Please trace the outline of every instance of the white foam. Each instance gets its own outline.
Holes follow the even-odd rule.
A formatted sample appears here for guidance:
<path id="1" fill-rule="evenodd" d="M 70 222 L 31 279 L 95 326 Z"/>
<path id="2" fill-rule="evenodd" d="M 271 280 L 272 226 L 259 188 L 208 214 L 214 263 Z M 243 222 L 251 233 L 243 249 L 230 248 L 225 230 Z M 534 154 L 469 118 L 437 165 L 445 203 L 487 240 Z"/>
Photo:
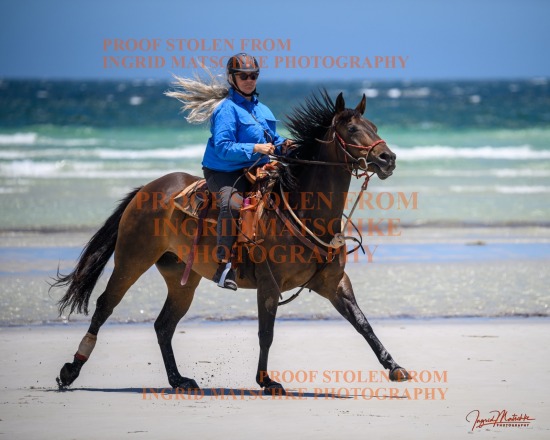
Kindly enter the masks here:
<path id="1" fill-rule="evenodd" d="M 453 147 L 440 145 L 428 146 L 417 146 L 410 148 L 404 148 L 390 145 L 390 147 L 397 155 L 397 160 L 422 161 L 430 160 L 453 159 L 490 159 L 519 160 L 527 160 L 550 159 L 550 151 L 546 150 L 534 150 L 530 145 L 495 147 L 490 146 L 474 147 Z"/>
<path id="2" fill-rule="evenodd" d="M 57 158 L 62 159 L 68 159 L 77 158 L 82 160 L 89 159 L 130 159 L 135 160 L 158 159 L 164 159 L 201 158 L 204 153 L 205 145 L 194 145 L 196 146 L 173 148 L 141 150 L 109 149 L 104 148 L 92 149 L 62 148 L 15 150 L 4 150 L 0 151 L 0 159 L 10 160 L 39 159 Z"/>
<path id="3" fill-rule="evenodd" d="M 31 145 L 35 144 L 38 137 L 37 133 L 30 132 L 28 133 L 24 133 L 2 134 L 0 136 L 0 145 Z"/>
<path id="4" fill-rule="evenodd" d="M 99 145 L 106 142 L 105 140 L 94 138 L 58 138 L 42 137 L 38 137 L 37 143 L 40 145 L 53 145 L 63 147 L 93 146 Z"/>
<path id="5" fill-rule="evenodd" d="M 95 150 L 95 152 L 99 158 L 106 159 L 168 159 L 191 158 L 199 158 L 203 156 L 205 147 L 204 145 L 194 145 L 196 146 L 191 146 L 169 149 L 130 150 L 121 150 L 101 149 Z"/>
<path id="6" fill-rule="evenodd" d="M 419 88 L 415 88 L 407 89 L 403 90 L 403 97 L 408 98 L 425 98 L 431 95 L 431 91 L 429 87 L 421 87 Z"/>
<path id="7" fill-rule="evenodd" d="M 20 194 L 27 193 L 29 192 L 29 188 L 27 187 L 0 187 L 0 194 Z"/>
<path id="8" fill-rule="evenodd" d="M 28 160 L 37 159 L 58 158 L 62 159 L 67 158 L 81 157 L 90 156 L 90 151 L 73 149 L 61 149 L 30 149 L 4 150 L 0 151 L 0 159 L 19 160 L 30 159 Z"/>
<path id="9" fill-rule="evenodd" d="M 368 98 L 375 98 L 379 96 L 379 90 L 374 88 L 365 88 L 360 91 L 360 93 L 366 94 L 364 95 Z"/>
<path id="10" fill-rule="evenodd" d="M 546 193 L 550 192 L 550 186 L 496 186 L 495 188 L 496 192 L 500 193 L 509 194 L 527 194 Z"/>
<path id="11" fill-rule="evenodd" d="M 139 96 L 132 96 L 129 100 L 129 104 L 133 106 L 137 106 L 142 104 L 143 102 L 143 97 Z"/>
<path id="12" fill-rule="evenodd" d="M 0 145 L 12 145 L 16 146 L 33 145 L 33 146 L 40 145 L 53 145 L 61 147 L 95 146 L 108 141 L 95 138 L 60 138 L 44 136 L 40 136 L 36 133 L 31 132 L 27 133 L 0 134 Z"/>
<path id="13" fill-rule="evenodd" d="M 531 178 L 550 177 L 550 170 L 538 169 L 518 169 L 505 168 L 501 169 L 471 170 L 443 169 L 427 169 L 420 171 L 415 171 L 414 175 L 445 177 L 478 177 L 491 176 L 499 178 L 503 178 L 526 177 Z"/>
<path id="14" fill-rule="evenodd" d="M 402 93 L 400 89 L 396 88 L 392 88 L 387 91 L 387 95 L 389 98 L 396 99 L 401 97 Z"/>
<path id="15" fill-rule="evenodd" d="M 491 192 L 490 187 L 482 186 L 478 186 L 458 185 L 453 185 L 449 188 L 451 192 L 460 193 L 470 193 Z"/>
<path id="16" fill-rule="evenodd" d="M 0 163 L 0 177 L 9 178 L 43 178 L 48 179 L 63 178 L 75 178 L 79 179 L 96 178 L 101 179 L 106 178 L 113 179 L 136 178 L 156 178 L 171 172 L 181 171 L 188 172 L 182 169 L 141 169 L 137 168 L 129 169 L 105 169 L 103 162 L 69 162 L 65 161 L 47 162 L 38 162 L 26 160 L 7 163 Z M 191 172 L 197 173 L 197 170 Z"/>
<path id="17" fill-rule="evenodd" d="M 9 159 L 7 160 L 22 159 L 28 156 L 24 153 L 25 152 L 10 150 L 3 150 L 5 151 L 0 151 L 0 159 Z"/>
<path id="18" fill-rule="evenodd" d="M 457 185 L 453 185 L 449 188 L 451 192 L 460 193 L 490 193 L 513 194 L 527 194 L 550 193 L 550 186 L 529 186 L 525 185 L 519 186 L 507 186 L 499 185 L 493 186 Z"/>
<path id="19" fill-rule="evenodd" d="M 469 96 L 469 99 L 470 103 L 475 104 L 479 104 L 481 101 L 481 96 L 476 94 L 474 95 Z"/>
<path id="20" fill-rule="evenodd" d="M 23 160 L 21 161 L 14 161 L 10 163 L 0 164 L 0 175 L 3 177 L 50 177 L 60 173 L 60 169 L 64 166 L 64 162 L 36 162 L 28 160 Z"/>
<path id="21" fill-rule="evenodd" d="M 493 170 L 488 170 L 489 174 L 502 178 L 523 177 L 530 177 L 534 178 L 543 177 L 550 177 L 550 170 L 536 169 L 495 169 Z"/>

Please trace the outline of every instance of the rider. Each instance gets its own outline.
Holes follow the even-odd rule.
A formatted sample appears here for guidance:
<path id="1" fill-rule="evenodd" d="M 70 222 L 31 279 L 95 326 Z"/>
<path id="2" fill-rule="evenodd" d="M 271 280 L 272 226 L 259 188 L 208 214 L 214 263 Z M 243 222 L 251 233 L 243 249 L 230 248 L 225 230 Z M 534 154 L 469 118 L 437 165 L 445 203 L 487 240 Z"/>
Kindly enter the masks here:
<path id="1" fill-rule="evenodd" d="M 210 191 L 217 194 L 217 203 L 220 209 L 217 226 L 217 244 L 216 255 L 219 265 L 213 279 L 221 287 L 237 290 L 235 271 L 230 267 L 231 249 L 236 240 L 236 228 L 234 223 L 238 218 L 243 199 L 242 194 L 250 189 L 250 184 L 243 174 L 243 169 L 255 165 L 262 165 L 269 162 L 269 154 L 282 154 L 293 142 L 284 138 L 276 132 L 276 120 L 269 108 L 257 100 L 256 84 L 260 71 L 257 59 L 245 53 L 239 53 L 228 60 L 226 68 L 227 80 L 230 86 L 229 94 L 216 108 L 211 117 L 211 133 L 202 162 L 204 175 Z"/>

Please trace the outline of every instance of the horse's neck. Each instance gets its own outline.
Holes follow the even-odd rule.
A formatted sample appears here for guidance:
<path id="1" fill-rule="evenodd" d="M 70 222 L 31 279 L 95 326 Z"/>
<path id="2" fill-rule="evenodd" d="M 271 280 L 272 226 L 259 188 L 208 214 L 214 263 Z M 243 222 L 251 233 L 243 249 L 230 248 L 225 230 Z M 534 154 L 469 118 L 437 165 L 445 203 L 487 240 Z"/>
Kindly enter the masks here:
<path id="1" fill-rule="evenodd" d="M 322 218 L 327 219 L 338 219 L 342 217 L 346 201 L 351 179 L 351 175 L 348 171 L 341 167 L 335 166 L 309 165 L 300 177 L 300 182 L 298 191 L 291 197 L 294 201 L 294 205 L 300 213 L 300 217 L 305 218 L 309 218 L 313 220 Z"/>

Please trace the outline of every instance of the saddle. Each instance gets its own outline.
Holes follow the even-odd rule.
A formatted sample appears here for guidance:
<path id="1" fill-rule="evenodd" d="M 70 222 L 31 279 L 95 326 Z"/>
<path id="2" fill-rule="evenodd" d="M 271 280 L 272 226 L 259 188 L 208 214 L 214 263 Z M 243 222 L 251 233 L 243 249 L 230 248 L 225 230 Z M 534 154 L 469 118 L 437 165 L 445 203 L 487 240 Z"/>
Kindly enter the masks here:
<path id="1" fill-rule="evenodd" d="M 255 242 L 257 225 L 263 213 L 266 197 L 272 190 L 279 177 L 280 163 L 275 161 L 262 166 L 244 170 L 245 176 L 252 184 L 252 190 L 244 194 L 243 205 L 240 210 L 240 217 L 238 221 L 239 228 L 238 243 Z M 206 184 L 205 178 L 198 180 L 187 187 L 174 197 L 174 206 L 193 218 L 199 219 L 216 224 L 220 208 L 213 203 L 214 199 Z"/>
<path id="2" fill-rule="evenodd" d="M 282 165 L 277 162 L 271 162 L 263 166 L 244 170 L 246 178 L 252 183 L 252 191 L 245 193 L 238 222 L 239 231 L 235 247 L 259 244 L 262 240 L 257 237 L 257 227 L 263 213 L 266 201 L 279 177 L 279 169 Z M 208 189 L 205 179 L 199 179 L 175 196 L 173 200 L 174 206 L 186 214 L 199 220 L 196 234 L 193 243 L 193 248 L 196 247 L 202 233 L 202 220 L 216 224 L 220 210 L 215 204 L 213 195 Z M 193 263 L 194 253 L 193 250 L 189 255 L 181 282 L 182 286 L 186 284 Z M 235 267 L 238 262 L 232 256 L 232 263 Z M 242 252 L 232 252 L 232 255 L 242 255 Z"/>

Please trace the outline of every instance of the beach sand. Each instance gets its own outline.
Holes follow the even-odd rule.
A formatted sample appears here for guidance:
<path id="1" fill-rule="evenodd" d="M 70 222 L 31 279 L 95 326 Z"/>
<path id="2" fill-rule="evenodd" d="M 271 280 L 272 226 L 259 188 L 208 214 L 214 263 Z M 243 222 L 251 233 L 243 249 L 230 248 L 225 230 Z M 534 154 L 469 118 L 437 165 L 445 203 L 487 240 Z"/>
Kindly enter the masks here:
<path id="1" fill-rule="evenodd" d="M 146 438 L 179 439 L 186 438 L 209 439 L 315 439 L 464 438 L 480 434 L 487 439 L 519 439 L 550 438 L 548 383 L 550 352 L 548 342 L 549 318 L 398 320 L 374 320 L 373 326 L 381 341 L 403 367 L 416 372 L 417 382 L 387 383 L 375 357 L 362 337 L 344 321 L 277 321 L 269 368 L 292 382 L 283 382 L 293 397 L 259 397 L 254 379 L 258 351 L 256 322 L 252 321 L 208 323 L 181 322 L 173 339 L 175 352 L 182 375 L 197 379 L 205 395 L 176 394 L 168 385 L 152 324 L 108 324 L 101 330 L 96 348 L 71 389 L 60 393 L 54 381 L 61 366 L 71 358 L 88 327 L 78 324 L 0 328 L 1 413 L 0 437 L 8 439 L 137 439 Z M 527 427 L 489 426 L 473 429 L 474 410 L 479 410 L 479 418 L 490 418 L 494 410 L 507 411 L 507 416 L 525 414 L 532 419 Z"/>

